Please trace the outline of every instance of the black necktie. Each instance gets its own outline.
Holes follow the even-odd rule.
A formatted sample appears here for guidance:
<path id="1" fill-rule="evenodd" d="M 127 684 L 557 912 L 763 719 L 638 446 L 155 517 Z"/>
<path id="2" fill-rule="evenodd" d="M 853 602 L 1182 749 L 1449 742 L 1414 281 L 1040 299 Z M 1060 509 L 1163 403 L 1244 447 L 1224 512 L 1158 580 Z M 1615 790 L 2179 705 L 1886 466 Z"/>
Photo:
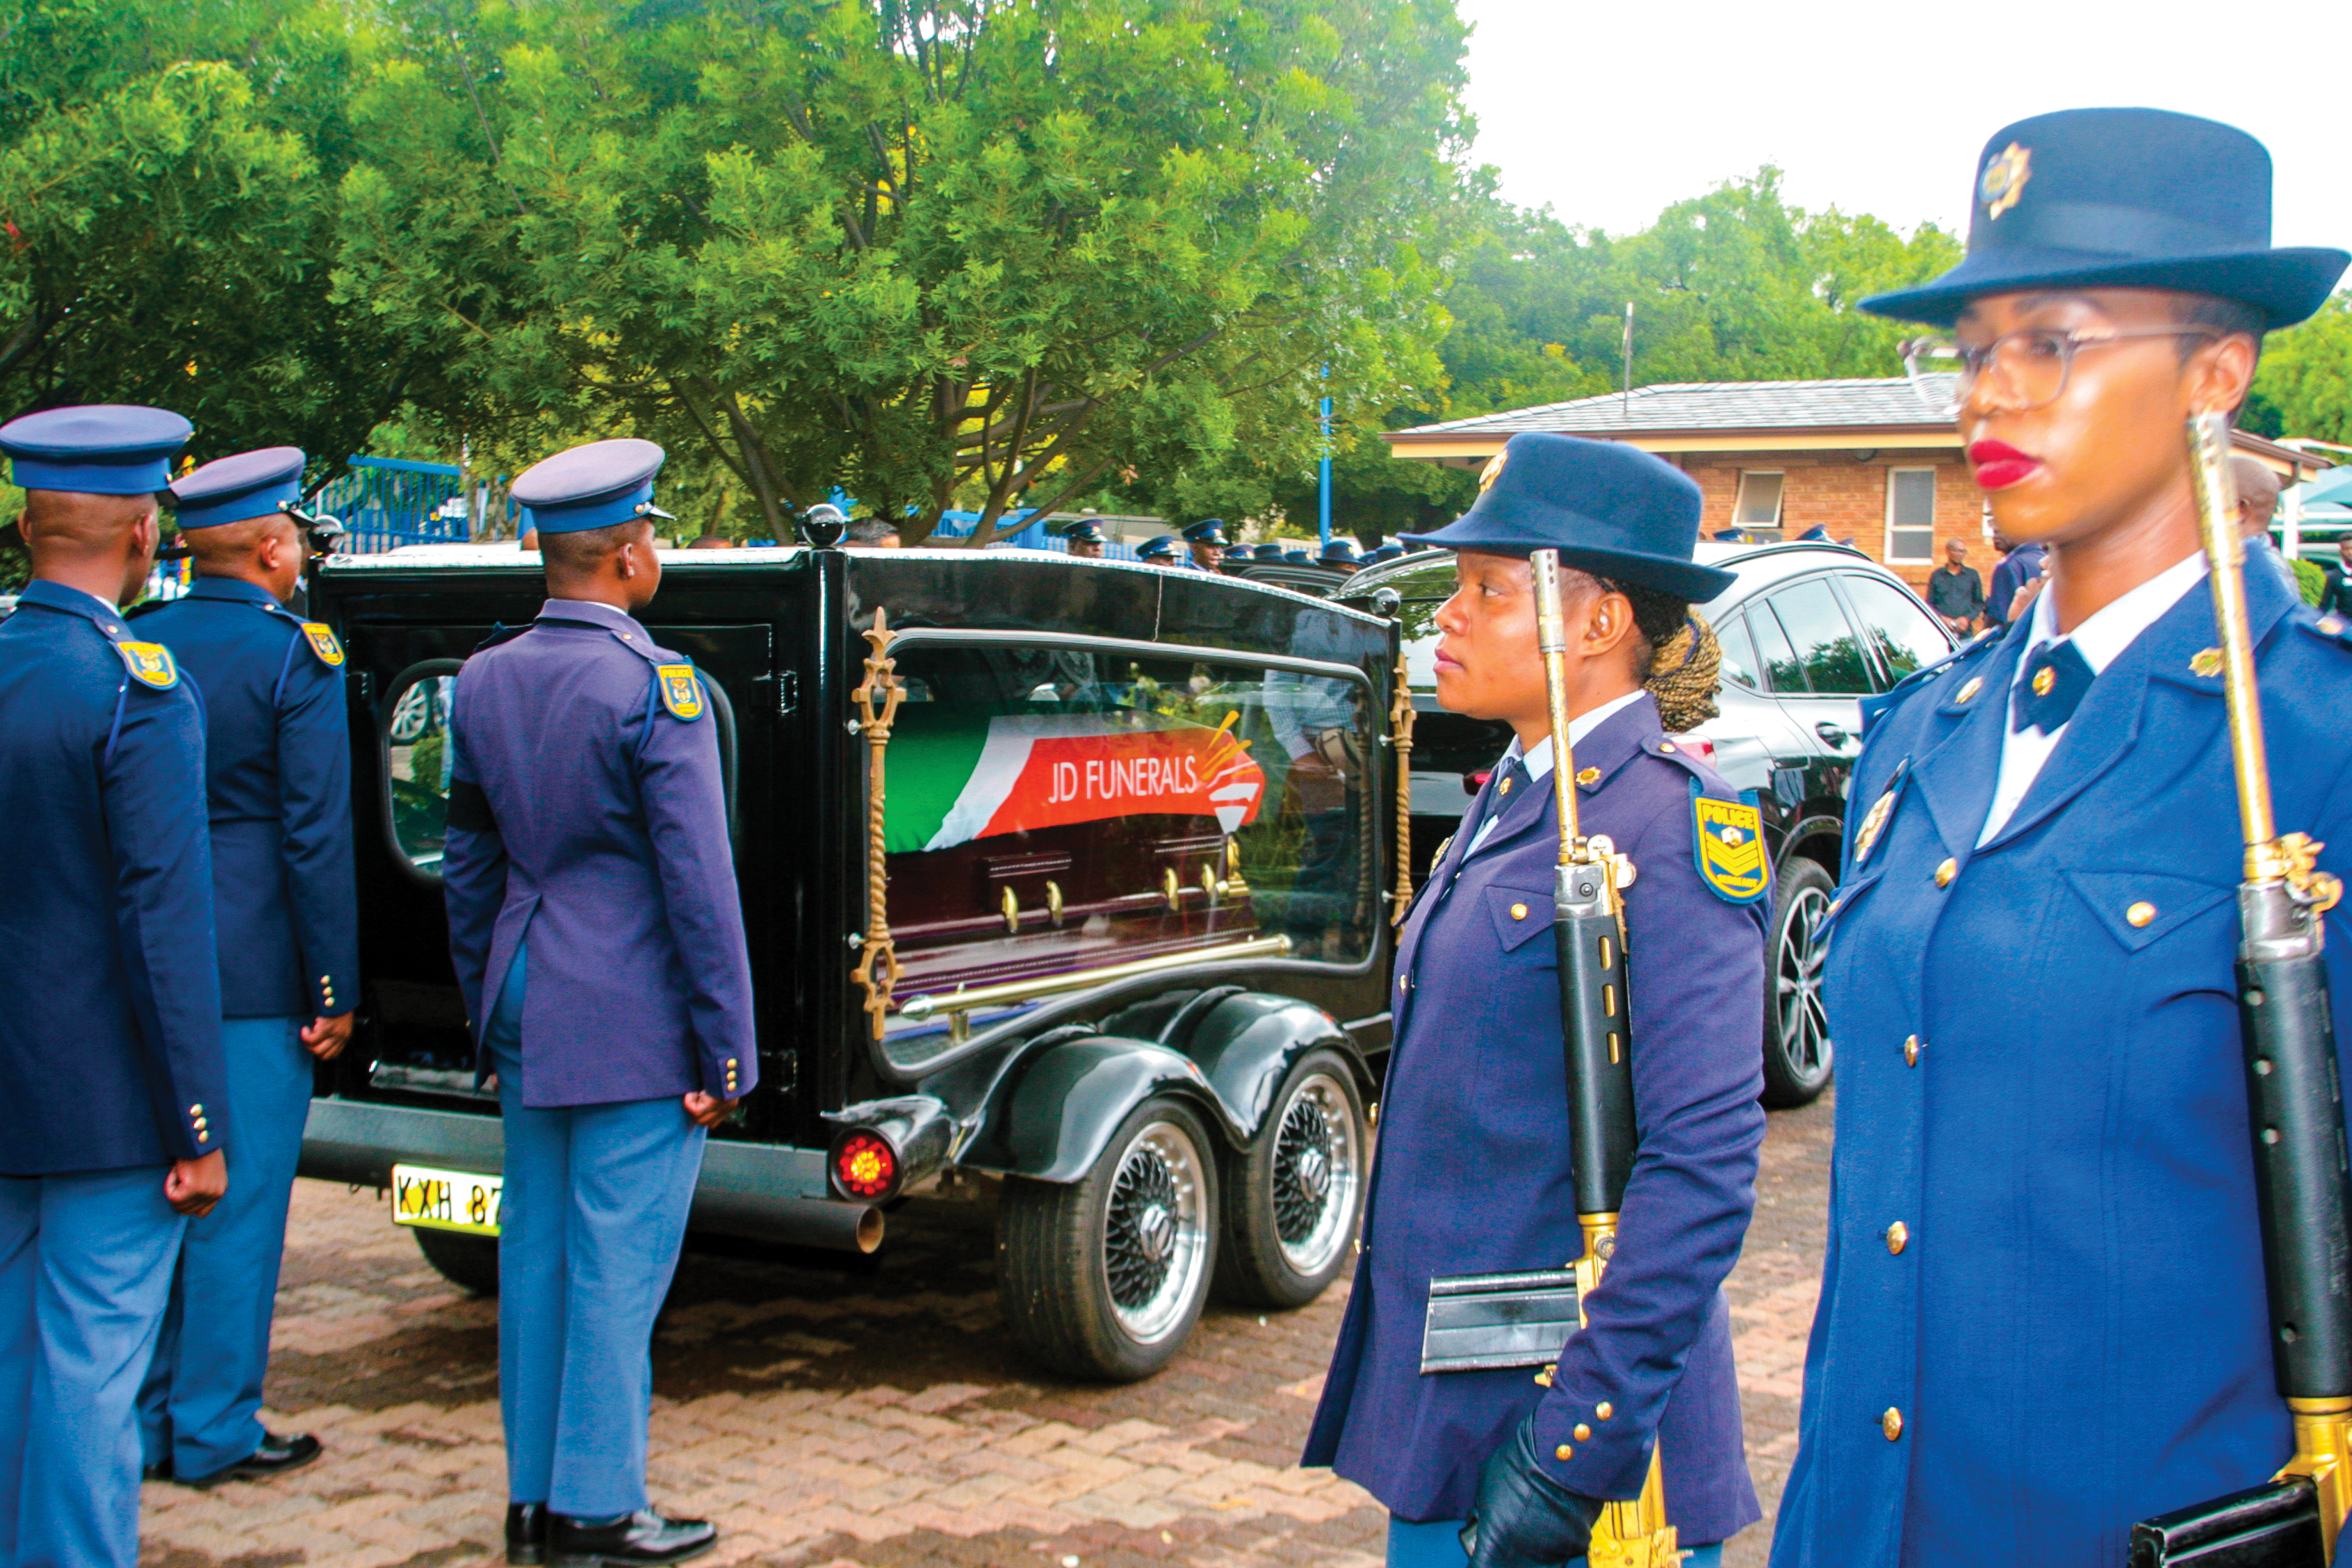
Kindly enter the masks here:
<path id="1" fill-rule="evenodd" d="M 2052 735 L 2066 725 L 2096 676 L 2071 641 L 2038 644 L 2028 655 L 2022 676 L 2012 690 L 2011 731 L 2019 732 L 2038 729 Z"/>

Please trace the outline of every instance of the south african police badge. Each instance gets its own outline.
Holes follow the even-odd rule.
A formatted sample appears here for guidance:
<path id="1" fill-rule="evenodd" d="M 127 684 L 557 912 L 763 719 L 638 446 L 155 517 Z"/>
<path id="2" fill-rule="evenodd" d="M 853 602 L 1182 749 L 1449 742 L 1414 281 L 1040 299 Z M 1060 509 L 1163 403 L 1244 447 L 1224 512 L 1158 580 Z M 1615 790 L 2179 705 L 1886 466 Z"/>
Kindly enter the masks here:
<path id="1" fill-rule="evenodd" d="M 132 679 L 154 689 L 169 689 L 177 684 L 180 676 L 169 650 L 162 644 L 151 642 L 123 641 L 113 644 Z"/>
<path id="2" fill-rule="evenodd" d="M 1718 897 L 1736 904 L 1754 903 L 1765 896 L 1769 881 L 1769 868 L 1763 842 L 1760 811 L 1753 805 L 1697 795 L 1693 798 L 1695 858 L 1700 876 Z"/>
<path id="3" fill-rule="evenodd" d="M 331 629 L 323 623 L 306 623 L 301 627 L 311 649 L 320 661 L 330 667 L 340 667 L 344 661 L 344 653 Z"/>
<path id="4" fill-rule="evenodd" d="M 683 721 L 692 721 L 699 718 L 704 711 L 705 699 L 691 663 L 656 665 L 656 676 L 664 706 L 671 715 Z"/>

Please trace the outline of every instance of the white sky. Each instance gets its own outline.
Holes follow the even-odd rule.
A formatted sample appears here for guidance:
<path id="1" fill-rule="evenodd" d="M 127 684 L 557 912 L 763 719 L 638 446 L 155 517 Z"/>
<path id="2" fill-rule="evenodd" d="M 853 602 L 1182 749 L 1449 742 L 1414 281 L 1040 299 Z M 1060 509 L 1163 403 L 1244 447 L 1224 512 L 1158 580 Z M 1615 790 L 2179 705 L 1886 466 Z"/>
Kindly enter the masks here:
<path id="1" fill-rule="evenodd" d="M 2345 68 L 2352 52 L 2352 5 L 2344 0 L 2275 0 L 2225 8 L 2161 0 L 2000 0 L 1989 5 L 1765 3 L 1715 0 L 1457 0 L 1472 35 L 1468 104 L 1481 123 L 1475 158 L 1500 169 L 1504 197 L 1525 206 L 1552 205 L 1563 220 L 1620 233 L 1645 226 L 1664 206 L 1771 162 L 1784 170 L 1784 194 L 1799 206 L 1872 213 L 1903 229 L 1929 219 L 1964 236 L 1978 152 L 1995 130 L 2017 119 L 2069 106 L 2146 105 L 2202 115 L 2245 129 L 2267 144 L 2275 165 L 2274 243 L 2352 247 L 2352 204 L 2339 180 L 2352 144 L 2352 99 Z"/>

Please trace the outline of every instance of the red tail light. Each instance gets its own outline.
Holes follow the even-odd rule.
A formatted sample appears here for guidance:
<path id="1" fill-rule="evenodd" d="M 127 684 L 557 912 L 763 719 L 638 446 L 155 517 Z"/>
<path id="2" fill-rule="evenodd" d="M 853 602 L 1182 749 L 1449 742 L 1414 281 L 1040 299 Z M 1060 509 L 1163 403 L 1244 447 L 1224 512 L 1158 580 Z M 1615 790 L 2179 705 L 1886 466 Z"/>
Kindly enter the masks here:
<path id="1" fill-rule="evenodd" d="M 886 1140 L 868 1132 L 854 1132 L 838 1143 L 834 1155 L 834 1177 L 842 1193 L 855 1198 L 877 1200 L 888 1195 L 898 1175 L 897 1154 Z"/>
<path id="2" fill-rule="evenodd" d="M 1462 777 L 1465 793 L 1475 795 L 1483 788 L 1493 773 L 1491 767 L 1467 771 Z"/>
<path id="3" fill-rule="evenodd" d="M 1674 737 L 1675 748 L 1711 764 L 1714 760 L 1716 748 L 1713 741 L 1706 736 L 1695 734 L 1685 734 Z"/>

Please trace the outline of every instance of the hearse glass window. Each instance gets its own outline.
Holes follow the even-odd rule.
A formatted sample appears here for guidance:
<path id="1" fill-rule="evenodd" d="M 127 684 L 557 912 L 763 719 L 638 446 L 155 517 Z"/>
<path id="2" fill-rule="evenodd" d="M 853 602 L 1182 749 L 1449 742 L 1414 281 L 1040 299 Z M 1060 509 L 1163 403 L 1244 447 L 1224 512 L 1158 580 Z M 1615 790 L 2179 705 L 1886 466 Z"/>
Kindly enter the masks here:
<path id="1" fill-rule="evenodd" d="M 1234 943 L 1278 935 L 1290 940 L 1289 957 L 1355 965 L 1370 955 L 1380 903 L 1371 816 L 1375 766 L 1370 690 L 1361 680 L 1232 663 L 1150 658 L 1093 648 L 921 644 L 896 655 L 906 690 L 887 750 L 885 819 L 890 923 L 902 969 L 900 998 L 1195 952 L 1206 962 Z M 893 1037 L 945 1029 L 939 1019 L 892 1020 Z"/>

